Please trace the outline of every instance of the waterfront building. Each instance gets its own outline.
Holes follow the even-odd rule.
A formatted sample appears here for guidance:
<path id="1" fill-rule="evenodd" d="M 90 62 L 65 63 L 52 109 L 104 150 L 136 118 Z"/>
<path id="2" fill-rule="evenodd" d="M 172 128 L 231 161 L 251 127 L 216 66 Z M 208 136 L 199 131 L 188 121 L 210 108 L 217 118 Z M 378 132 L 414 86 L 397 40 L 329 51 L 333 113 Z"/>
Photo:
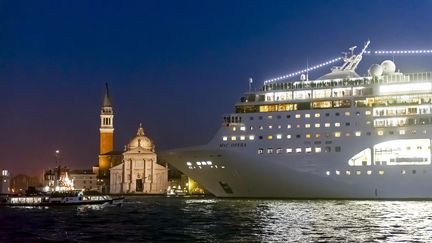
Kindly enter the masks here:
<path id="1" fill-rule="evenodd" d="M 161 165 L 157 163 L 157 157 L 154 144 L 149 138 L 145 136 L 144 131 L 140 123 L 136 136 L 130 141 L 122 155 L 123 157 L 122 163 L 115 166 L 110 169 L 110 193 L 135 193 L 158 194 L 165 193 L 168 186 L 168 165 Z"/>
<path id="2" fill-rule="evenodd" d="M 29 188 L 30 187 L 37 188 L 41 188 L 43 184 L 41 181 L 41 177 L 39 176 L 30 176 L 22 174 L 18 174 L 18 175 L 13 176 L 11 180 L 11 192 L 20 194 L 21 193 L 25 193 Z"/>
<path id="3" fill-rule="evenodd" d="M 7 170 L 3 170 L 1 171 L 0 184 L 0 194 L 7 194 L 11 193 L 11 187 L 10 182 L 11 184 L 10 177 L 10 172 Z"/>
<path id="4" fill-rule="evenodd" d="M 59 166 L 56 167 L 52 169 L 48 169 L 44 171 L 43 182 L 43 190 L 47 192 L 50 191 L 63 191 L 70 190 L 74 189 L 74 185 L 72 180 L 69 175 L 70 171 L 70 169 L 64 166 L 65 167 Z"/>
<path id="5" fill-rule="evenodd" d="M 69 174 L 69 178 L 72 180 L 74 189 L 79 190 L 97 190 L 98 188 L 98 182 L 97 173 L 96 173 L 92 170 L 71 170 Z"/>

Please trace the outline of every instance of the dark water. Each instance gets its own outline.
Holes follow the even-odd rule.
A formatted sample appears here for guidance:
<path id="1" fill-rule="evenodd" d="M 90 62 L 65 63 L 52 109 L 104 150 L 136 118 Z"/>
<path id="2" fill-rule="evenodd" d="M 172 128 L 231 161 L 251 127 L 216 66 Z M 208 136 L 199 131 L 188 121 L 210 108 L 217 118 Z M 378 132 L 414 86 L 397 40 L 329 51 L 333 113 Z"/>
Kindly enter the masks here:
<path id="1" fill-rule="evenodd" d="M 0 208 L 0 242 L 69 241 L 75 242 L 97 241 L 101 242 L 174 241 L 216 241 L 221 242 L 254 241 L 325 242 L 349 241 L 358 242 L 405 242 L 409 241 L 432 242 L 432 201 L 359 201 L 301 200 L 234 200 L 205 198 L 129 197 L 122 208 L 108 206 L 45 208 Z"/>

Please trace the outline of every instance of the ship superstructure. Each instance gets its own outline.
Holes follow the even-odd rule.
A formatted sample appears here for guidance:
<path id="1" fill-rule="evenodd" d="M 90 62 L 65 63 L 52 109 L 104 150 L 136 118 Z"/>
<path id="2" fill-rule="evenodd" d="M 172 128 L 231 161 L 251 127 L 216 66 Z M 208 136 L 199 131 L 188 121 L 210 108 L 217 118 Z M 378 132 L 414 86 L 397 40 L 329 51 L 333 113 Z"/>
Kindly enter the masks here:
<path id="1" fill-rule="evenodd" d="M 207 145 L 166 151 L 162 156 L 182 172 L 191 177 L 212 193 L 220 197 L 322 198 L 432 198 L 431 136 L 432 132 L 432 72 L 404 73 L 397 71 L 394 62 L 389 60 L 371 66 L 367 76 L 361 77 L 355 71 L 364 54 L 368 54 L 369 40 L 358 54 L 354 54 L 355 47 L 350 48 L 350 55 L 341 58 L 344 62 L 341 66 L 332 68 L 331 72 L 315 80 L 310 80 L 304 75 L 297 81 L 287 81 L 294 75 L 288 75 L 265 81 L 260 90 L 247 92 L 235 106 L 235 112 L 224 116 L 221 128 Z M 294 74 L 301 75 L 310 71 L 306 69 Z"/>

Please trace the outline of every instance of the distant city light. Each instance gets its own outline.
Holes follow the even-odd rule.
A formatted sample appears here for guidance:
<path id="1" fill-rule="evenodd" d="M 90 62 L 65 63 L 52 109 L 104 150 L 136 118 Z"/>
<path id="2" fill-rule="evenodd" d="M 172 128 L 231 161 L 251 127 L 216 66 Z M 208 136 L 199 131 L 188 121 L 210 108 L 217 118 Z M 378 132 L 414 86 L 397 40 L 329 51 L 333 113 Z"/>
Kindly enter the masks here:
<path id="1" fill-rule="evenodd" d="M 311 71 L 315 70 L 322 67 L 336 62 L 343 59 L 341 58 L 343 57 L 339 57 L 330 60 L 326 62 L 324 62 L 306 69 L 305 69 L 292 73 L 282 76 L 271 79 L 264 81 L 264 84 L 271 82 L 277 81 L 293 77 Z"/>
<path id="2" fill-rule="evenodd" d="M 374 51 L 374 54 L 393 54 L 432 54 L 432 50 L 377 50 L 379 51 Z"/>

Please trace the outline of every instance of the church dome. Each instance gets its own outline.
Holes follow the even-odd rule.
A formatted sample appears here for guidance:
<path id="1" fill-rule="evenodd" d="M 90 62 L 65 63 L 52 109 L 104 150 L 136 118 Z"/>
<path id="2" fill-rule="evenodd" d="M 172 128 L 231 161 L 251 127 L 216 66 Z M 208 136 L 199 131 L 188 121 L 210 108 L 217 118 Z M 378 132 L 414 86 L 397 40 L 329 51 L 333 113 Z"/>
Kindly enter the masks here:
<path id="1" fill-rule="evenodd" d="M 153 143 L 149 138 L 144 135 L 144 128 L 143 130 L 141 123 L 140 126 L 138 129 L 137 134 L 130 142 L 128 146 L 129 150 L 134 149 L 139 147 L 147 150 L 154 151 L 154 147 Z"/>

